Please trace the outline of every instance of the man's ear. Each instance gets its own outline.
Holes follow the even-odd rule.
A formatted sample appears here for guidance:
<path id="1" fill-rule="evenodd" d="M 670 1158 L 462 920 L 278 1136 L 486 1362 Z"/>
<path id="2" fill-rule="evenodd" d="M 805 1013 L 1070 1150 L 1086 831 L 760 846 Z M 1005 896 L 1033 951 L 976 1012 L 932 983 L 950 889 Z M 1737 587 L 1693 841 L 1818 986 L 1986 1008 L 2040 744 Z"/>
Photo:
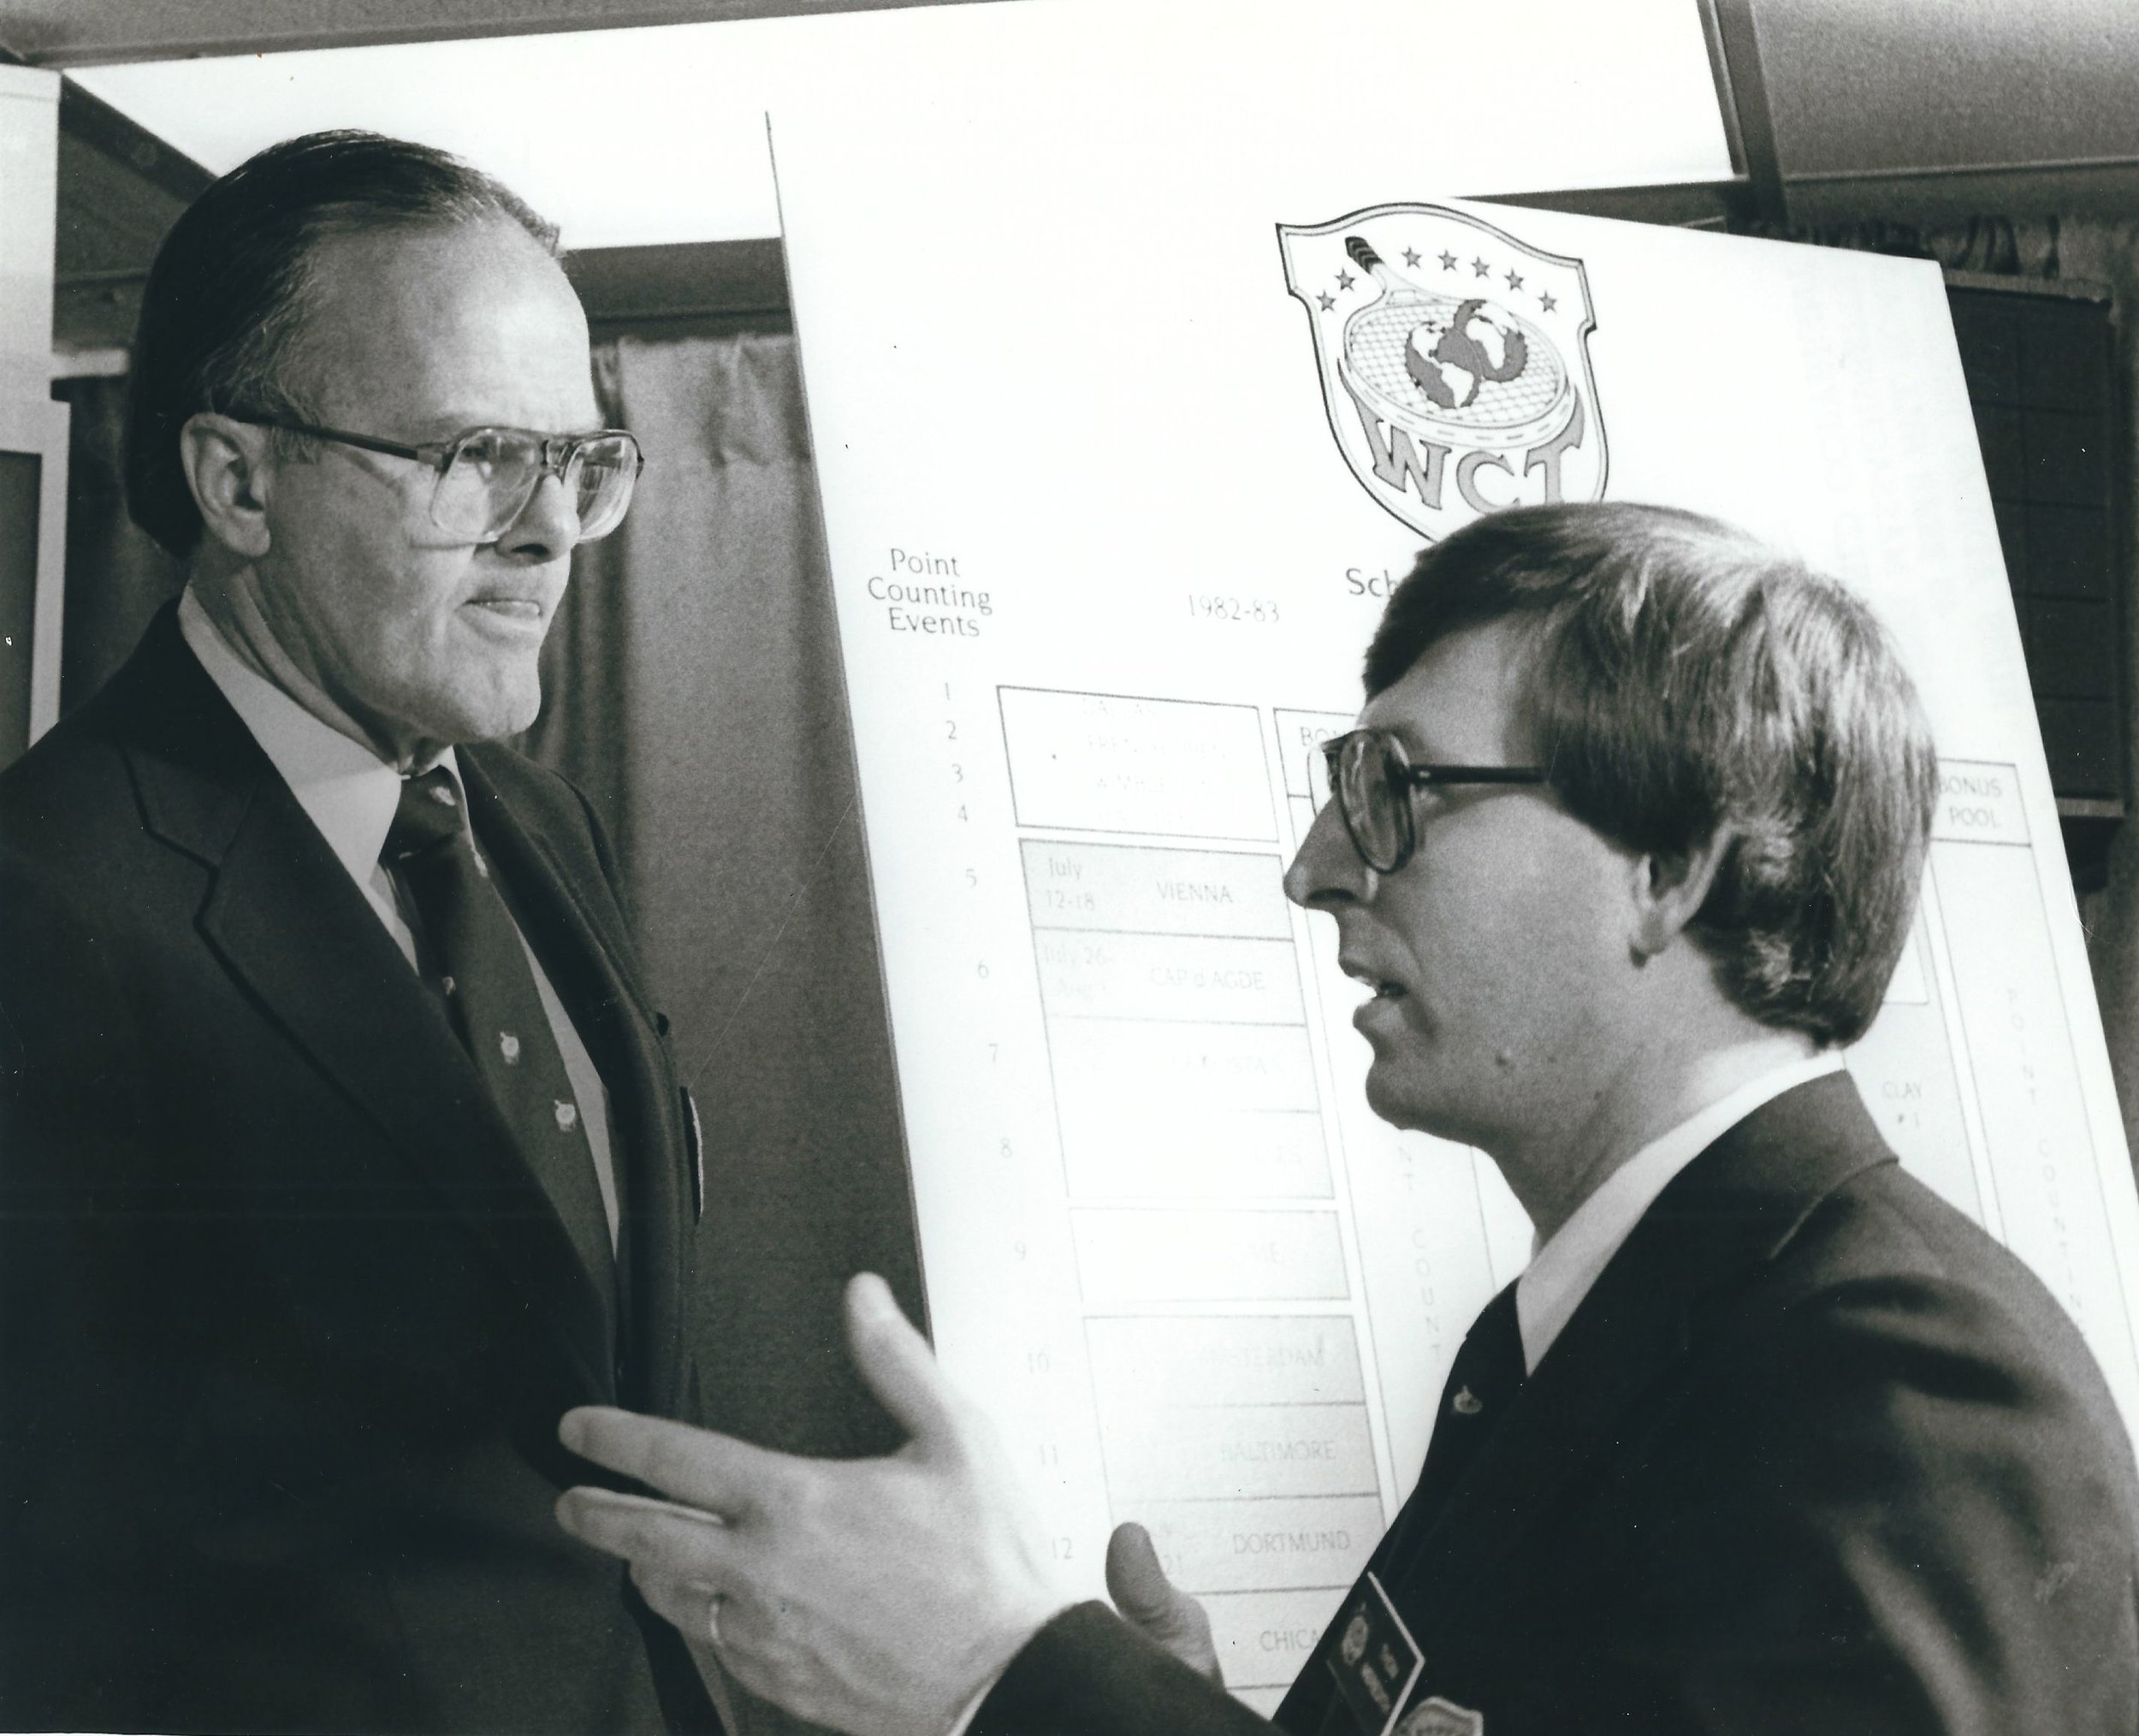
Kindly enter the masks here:
<path id="1" fill-rule="evenodd" d="M 1641 856 L 1632 865 L 1633 919 L 1632 945 L 1638 957 L 1658 957 L 1676 939 L 1705 903 L 1721 867 L 1739 838 L 1734 828 L 1721 826 L 1707 838 L 1682 854 Z"/>
<path id="2" fill-rule="evenodd" d="M 265 518 L 275 474 L 269 453 L 269 430 L 212 412 L 191 416 L 180 432 L 180 453 L 184 473 L 209 536 L 246 560 L 258 559 L 268 552 L 271 540 Z"/>

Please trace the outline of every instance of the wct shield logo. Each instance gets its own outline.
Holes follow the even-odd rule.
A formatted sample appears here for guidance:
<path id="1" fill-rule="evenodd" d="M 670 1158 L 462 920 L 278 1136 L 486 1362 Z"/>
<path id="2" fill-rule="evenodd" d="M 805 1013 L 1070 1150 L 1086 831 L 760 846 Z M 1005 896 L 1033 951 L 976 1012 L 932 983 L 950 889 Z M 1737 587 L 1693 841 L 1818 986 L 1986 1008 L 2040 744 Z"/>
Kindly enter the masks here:
<path id="1" fill-rule="evenodd" d="M 1374 499 L 1417 532 L 1436 539 L 1488 513 L 1513 505 L 1603 497 L 1608 457 L 1585 341 L 1595 325 L 1583 262 L 1539 250 L 1473 216 L 1431 204 L 1388 204 L 1313 227 L 1277 226 L 1289 287 L 1310 318 L 1328 421 L 1351 470 Z"/>

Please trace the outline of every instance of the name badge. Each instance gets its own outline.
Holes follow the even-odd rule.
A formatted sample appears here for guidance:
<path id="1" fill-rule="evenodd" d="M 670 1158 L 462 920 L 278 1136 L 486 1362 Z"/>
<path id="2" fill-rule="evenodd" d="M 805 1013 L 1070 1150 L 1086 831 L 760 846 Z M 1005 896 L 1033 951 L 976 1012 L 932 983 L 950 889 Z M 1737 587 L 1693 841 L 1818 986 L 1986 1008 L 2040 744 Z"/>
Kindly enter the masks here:
<path id="1" fill-rule="evenodd" d="M 1392 1736 L 1400 1713 L 1423 1668 L 1423 1655 L 1395 1610 L 1376 1574 L 1366 1573 L 1331 1625 L 1337 1641 L 1324 1660 L 1358 1729 L 1367 1736 Z"/>

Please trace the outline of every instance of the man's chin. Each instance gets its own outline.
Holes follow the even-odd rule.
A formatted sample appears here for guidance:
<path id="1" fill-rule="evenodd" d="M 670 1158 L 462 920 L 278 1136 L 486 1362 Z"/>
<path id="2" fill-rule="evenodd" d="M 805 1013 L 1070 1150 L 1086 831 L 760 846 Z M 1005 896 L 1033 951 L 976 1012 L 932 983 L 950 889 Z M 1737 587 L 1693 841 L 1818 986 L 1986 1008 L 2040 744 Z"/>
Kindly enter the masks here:
<path id="1" fill-rule="evenodd" d="M 1378 1060 L 1370 1068 L 1364 1087 L 1365 1099 L 1375 1116 L 1394 1127 L 1464 1144 L 1476 1143 L 1469 1120 L 1456 1112 L 1446 1099 L 1445 1092 L 1434 1088 L 1436 1081 L 1395 1076 Z"/>
<path id="2" fill-rule="evenodd" d="M 468 732 L 459 739 L 471 742 L 493 741 L 518 734 L 532 726 L 541 711 L 542 694 L 536 655 L 531 654 L 487 668 L 481 681 L 470 681 L 441 711 L 458 712 L 461 726 Z"/>
<path id="3" fill-rule="evenodd" d="M 1418 1115 L 1419 1107 L 1413 1094 L 1404 1091 L 1400 1085 L 1387 1077 L 1378 1060 L 1369 1069 L 1363 1092 L 1370 1109 L 1381 1119 L 1400 1129 L 1421 1130 Z"/>
<path id="4" fill-rule="evenodd" d="M 475 744 L 510 738 L 531 727 L 541 712 L 541 689 L 531 675 L 524 683 L 496 684 L 479 693 L 461 692 L 439 697 L 438 702 L 412 709 L 411 726 L 426 742 L 440 746 Z"/>

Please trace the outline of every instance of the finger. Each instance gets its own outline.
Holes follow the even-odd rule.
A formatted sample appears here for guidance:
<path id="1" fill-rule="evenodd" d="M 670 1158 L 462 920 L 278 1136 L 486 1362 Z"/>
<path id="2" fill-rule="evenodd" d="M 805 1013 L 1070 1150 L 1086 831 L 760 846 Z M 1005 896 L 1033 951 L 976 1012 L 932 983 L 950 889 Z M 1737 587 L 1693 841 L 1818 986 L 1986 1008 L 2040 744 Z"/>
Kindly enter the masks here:
<path id="1" fill-rule="evenodd" d="M 845 1293 L 847 1336 L 854 1364 L 874 1394 L 914 1440 L 923 1444 L 948 1440 L 957 1433 L 959 1399 L 938 1367 L 931 1347 L 901 1312 L 885 1280 L 866 1271 L 850 1279 Z"/>
<path id="2" fill-rule="evenodd" d="M 1199 1601 L 1177 1589 L 1167 1577 L 1147 1530 L 1133 1521 L 1117 1526 L 1108 1541 L 1104 1575 L 1109 1596 L 1124 1617 L 1180 1660 L 1214 1680 L 1219 1680 L 1219 1666 L 1208 1617 Z"/>
<path id="3" fill-rule="evenodd" d="M 1105 1579 L 1108 1594 L 1124 1617 L 1147 1632 L 1174 1619 L 1180 1594 L 1165 1574 L 1147 1531 L 1140 1524 L 1129 1522 L 1118 1526 L 1109 1538 L 1105 1561 Z"/>
<path id="4" fill-rule="evenodd" d="M 828 1663 L 815 1646 L 801 1642 L 797 1619 L 785 1603 L 744 1595 L 723 1597 L 717 1618 L 711 1618 L 702 1602 L 699 1616 L 687 1618 L 703 1623 L 695 1637 L 714 1646 L 721 1668 L 760 1696 L 805 1717 L 818 1690 L 817 1672 L 830 1668 L 836 1674 L 838 1666 Z"/>
<path id="5" fill-rule="evenodd" d="M 555 1515 L 565 1530 L 588 1544 L 673 1579 L 696 1580 L 714 1589 L 730 1585 L 735 1578 L 737 1543 L 728 1528 L 716 1518 L 690 1508 L 630 1495 L 582 1486 L 569 1490 L 557 1500 Z"/>
<path id="6" fill-rule="evenodd" d="M 648 1605 L 678 1629 L 688 1639 L 699 1644 L 708 1644 L 715 1629 L 713 1605 L 722 1596 L 701 1582 L 671 1574 L 643 1563 L 634 1563 L 631 1575 Z"/>
<path id="7" fill-rule="evenodd" d="M 582 1407 L 566 1413 L 558 1430 L 562 1444 L 577 1455 L 620 1472 L 691 1506 L 730 1517 L 755 1510 L 776 1482 L 780 1455 L 710 1431 L 608 1407 Z"/>

